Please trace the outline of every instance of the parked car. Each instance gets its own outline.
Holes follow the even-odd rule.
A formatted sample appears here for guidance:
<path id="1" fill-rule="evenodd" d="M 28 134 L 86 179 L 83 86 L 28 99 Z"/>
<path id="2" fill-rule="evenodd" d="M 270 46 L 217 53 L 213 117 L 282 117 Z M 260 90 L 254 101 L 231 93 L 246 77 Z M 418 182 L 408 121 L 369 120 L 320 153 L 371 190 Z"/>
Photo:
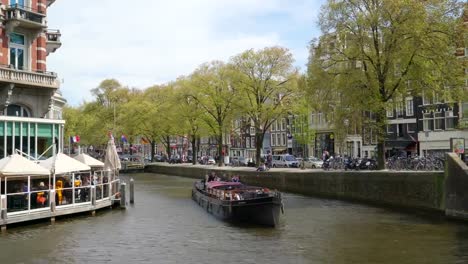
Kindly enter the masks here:
<path id="1" fill-rule="evenodd" d="M 157 162 L 162 162 L 166 161 L 164 156 L 159 155 L 155 155 L 154 157 L 154 161 Z"/>
<path id="2" fill-rule="evenodd" d="M 292 155 L 287 154 L 283 155 L 273 155 L 272 158 L 272 167 L 291 167 L 298 168 L 299 166 L 299 164 L 295 157 Z"/>
<path id="3" fill-rule="evenodd" d="M 322 168 L 323 164 L 323 161 L 315 157 L 308 157 L 310 158 L 306 158 L 304 161 L 305 168 Z"/>
<path id="4" fill-rule="evenodd" d="M 216 164 L 216 162 L 214 158 L 212 157 L 208 157 L 207 163 L 208 165 L 212 165 Z"/>
<path id="5" fill-rule="evenodd" d="M 172 156 L 169 161 L 170 164 L 182 163 L 182 160 L 180 156 Z"/>

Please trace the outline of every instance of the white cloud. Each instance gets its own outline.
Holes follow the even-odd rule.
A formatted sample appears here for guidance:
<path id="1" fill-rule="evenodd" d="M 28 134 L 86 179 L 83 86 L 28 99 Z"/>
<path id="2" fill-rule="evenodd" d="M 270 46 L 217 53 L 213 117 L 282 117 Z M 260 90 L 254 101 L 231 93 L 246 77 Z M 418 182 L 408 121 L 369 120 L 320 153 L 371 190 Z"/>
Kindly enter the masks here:
<path id="1" fill-rule="evenodd" d="M 62 33 L 62 47 L 48 57 L 48 69 L 57 72 L 64 81 L 61 88 L 64 96 L 70 104 L 75 105 L 90 98 L 89 90 L 95 87 L 105 78 L 116 78 L 123 84 L 133 87 L 145 88 L 154 84 L 175 80 L 177 76 L 189 74 L 200 64 L 212 60 L 227 60 L 232 56 L 250 48 L 261 48 L 267 46 L 280 45 L 291 48 L 298 61 L 304 63 L 307 43 L 316 31 L 315 18 L 321 1 L 293 0 L 289 1 L 281 0 L 179 0 L 165 1 L 161 0 L 148 1 L 101 0 L 97 1 L 57 1 L 49 8 L 48 19 L 50 28 L 59 28 Z M 305 30 L 297 32 L 302 26 Z"/>

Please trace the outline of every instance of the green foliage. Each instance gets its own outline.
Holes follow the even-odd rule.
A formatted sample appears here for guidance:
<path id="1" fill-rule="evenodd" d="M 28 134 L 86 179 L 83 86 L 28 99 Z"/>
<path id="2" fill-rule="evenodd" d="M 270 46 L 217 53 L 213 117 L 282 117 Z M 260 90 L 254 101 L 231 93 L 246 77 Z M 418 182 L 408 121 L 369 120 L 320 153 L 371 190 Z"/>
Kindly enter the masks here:
<path id="1" fill-rule="evenodd" d="M 458 100 L 466 96 L 464 89 L 463 78 L 464 61 L 455 57 L 455 46 L 460 33 L 460 16 L 462 9 L 462 2 L 453 0 L 427 1 L 417 1 L 395 0 L 390 1 L 378 0 L 337 1 L 329 0 L 322 10 L 320 21 L 323 34 L 318 41 L 312 43 L 308 70 L 310 89 L 307 94 L 317 102 L 314 107 L 319 111 L 326 112 L 334 111 L 333 123 L 336 130 L 344 129 L 343 124 L 346 119 L 351 123 L 369 124 L 363 117 L 363 113 L 375 113 L 375 128 L 379 136 L 379 158 L 383 159 L 384 134 L 386 122 L 385 112 L 388 105 L 409 95 L 443 93 L 447 99 Z M 378 164 L 384 164 L 381 159 Z"/>
<path id="2" fill-rule="evenodd" d="M 288 49 L 280 47 L 268 47 L 257 51 L 250 49 L 232 58 L 230 64 L 233 69 L 234 74 L 233 85 L 240 96 L 237 106 L 241 114 L 245 114 L 253 123 L 256 130 L 256 158 L 257 164 L 260 160 L 260 155 L 265 132 L 269 129 L 273 122 L 279 118 L 288 114 L 297 97 L 297 81 L 298 75 L 297 70 L 293 66 L 294 59 Z"/>

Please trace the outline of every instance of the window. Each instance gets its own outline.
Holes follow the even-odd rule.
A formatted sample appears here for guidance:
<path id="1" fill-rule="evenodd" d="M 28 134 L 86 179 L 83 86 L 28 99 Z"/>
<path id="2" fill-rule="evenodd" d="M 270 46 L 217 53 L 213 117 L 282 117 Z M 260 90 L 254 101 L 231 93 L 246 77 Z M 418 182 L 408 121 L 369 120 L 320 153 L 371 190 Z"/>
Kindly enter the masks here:
<path id="1" fill-rule="evenodd" d="M 250 135 L 255 135 L 255 127 L 250 127 Z"/>
<path id="2" fill-rule="evenodd" d="M 468 119 L 468 102 L 464 102 L 463 104 L 462 102 L 462 115 L 463 119 L 466 119 L 464 120 Z"/>
<path id="3" fill-rule="evenodd" d="M 423 105 L 427 105 L 431 104 L 431 102 L 430 97 L 427 95 L 428 94 L 423 92 L 423 97 L 422 95 L 423 99 Z"/>
<path id="4" fill-rule="evenodd" d="M 274 134 L 271 134 L 271 146 L 276 146 L 276 134 L 272 133 Z"/>
<path id="5" fill-rule="evenodd" d="M 423 116 L 423 130 L 425 131 L 429 131 L 433 130 L 433 124 L 432 113 L 424 113 Z"/>
<path id="6" fill-rule="evenodd" d="M 10 55 L 9 57 L 10 63 L 8 63 L 17 69 L 24 69 L 27 67 L 26 66 L 25 62 L 28 61 L 26 57 L 25 36 L 20 34 L 15 33 L 11 33 L 9 37 L 9 49 Z"/>
<path id="7" fill-rule="evenodd" d="M 454 129 L 455 127 L 455 121 L 456 117 L 454 115 L 453 111 L 446 111 L 445 114 L 445 128 L 446 130 L 450 129 Z"/>
<path id="8" fill-rule="evenodd" d="M 399 137 L 403 137 L 404 135 L 404 124 L 398 124 L 397 127 L 397 136 Z"/>
<path id="9" fill-rule="evenodd" d="M 434 112 L 434 130 L 442 130 L 443 128 L 444 120 L 444 116 L 442 112 Z"/>
<path id="10" fill-rule="evenodd" d="M 250 137 L 246 137 L 246 141 L 245 139 L 246 144 L 246 148 L 250 148 Z"/>
<path id="11" fill-rule="evenodd" d="M 250 139 L 251 143 L 251 148 L 255 148 L 256 147 L 255 144 L 255 137 L 251 137 Z"/>
<path id="12" fill-rule="evenodd" d="M 406 98 L 406 116 L 413 116 L 414 114 L 413 98 L 411 96 L 410 98 Z"/>
<path id="13" fill-rule="evenodd" d="M 286 133 L 282 133 L 282 144 L 283 146 L 286 145 L 286 141 L 287 143 L 286 138 Z"/>
<path id="14" fill-rule="evenodd" d="M 17 5 L 21 7 L 24 7 L 25 5 L 25 0 L 10 0 L 10 5 Z"/>
<path id="15" fill-rule="evenodd" d="M 311 124 L 314 125 L 316 124 L 316 115 L 315 114 L 311 114 Z"/>
<path id="16" fill-rule="evenodd" d="M 323 114 L 322 113 L 318 113 L 318 124 L 322 124 L 323 122 Z"/>
<path id="17" fill-rule="evenodd" d="M 284 118 L 282 118 L 281 123 L 281 129 L 282 131 L 286 130 L 286 119 Z"/>
<path id="18" fill-rule="evenodd" d="M 390 104 L 387 108 L 387 117 L 393 117 L 393 106 L 391 105 Z"/>
<path id="19" fill-rule="evenodd" d="M 371 144 L 377 144 L 377 135 L 376 131 L 371 129 Z"/>
<path id="20" fill-rule="evenodd" d="M 19 105 L 13 104 L 9 104 L 6 110 L 6 115 L 9 116 L 25 117 L 29 117 L 30 116 L 29 112 L 26 108 Z"/>
<path id="21" fill-rule="evenodd" d="M 404 115 L 403 102 L 402 100 L 398 100 L 396 103 L 396 116 L 398 117 L 402 117 Z"/>
<path id="22" fill-rule="evenodd" d="M 387 132 L 388 134 L 392 134 L 395 133 L 395 126 L 394 124 L 391 124 L 387 125 Z"/>

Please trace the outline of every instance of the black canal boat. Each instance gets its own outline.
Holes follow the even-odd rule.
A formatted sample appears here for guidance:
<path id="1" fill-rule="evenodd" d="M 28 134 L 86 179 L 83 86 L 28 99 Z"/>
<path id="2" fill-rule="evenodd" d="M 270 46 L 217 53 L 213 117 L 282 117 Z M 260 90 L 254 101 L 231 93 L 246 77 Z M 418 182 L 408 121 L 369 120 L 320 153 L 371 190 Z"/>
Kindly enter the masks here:
<path id="1" fill-rule="evenodd" d="M 233 182 L 213 181 L 206 183 L 203 181 L 196 181 L 192 190 L 192 199 L 214 216 L 223 220 L 235 222 L 244 222 L 274 227 L 279 224 L 280 210 L 283 210 L 282 205 L 281 193 L 277 191 L 273 191 L 266 188 L 245 185 L 239 182 Z"/>

